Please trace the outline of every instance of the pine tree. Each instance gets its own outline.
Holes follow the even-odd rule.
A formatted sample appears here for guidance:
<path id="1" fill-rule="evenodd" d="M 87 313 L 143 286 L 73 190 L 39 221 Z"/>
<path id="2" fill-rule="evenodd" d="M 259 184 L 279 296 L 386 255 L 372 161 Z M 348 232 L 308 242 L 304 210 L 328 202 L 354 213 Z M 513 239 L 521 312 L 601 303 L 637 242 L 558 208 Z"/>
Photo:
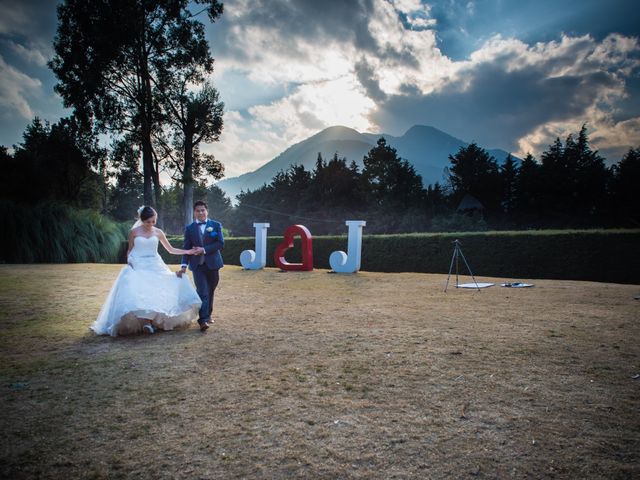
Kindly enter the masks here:
<path id="1" fill-rule="evenodd" d="M 450 165 L 447 170 L 449 184 L 454 202 L 458 203 L 466 194 L 470 194 L 481 202 L 488 213 L 497 213 L 501 212 L 500 204 L 502 193 L 500 172 L 496 160 L 485 150 L 475 143 L 471 143 L 466 147 L 461 147 L 455 155 L 449 155 Z"/>
<path id="2" fill-rule="evenodd" d="M 408 161 L 399 158 L 396 150 L 387 144 L 385 138 L 379 138 L 376 147 L 372 148 L 363 159 L 364 167 L 362 175 L 372 199 L 377 205 L 385 207 L 417 207 L 422 204 L 424 197 L 424 191 L 421 176 L 416 173 L 414 168 Z"/>
<path id="3" fill-rule="evenodd" d="M 518 173 L 518 166 L 509 153 L 503 165 L 500 168 L 500 172 L 502 183 L 502 199 L 501 203 L 503 211 L 508 215 L 512 214 L 515 207 L 516 197 L 516 181 Z"/>
<path id="4" fill-rule="evenodd" d="M 537 222 L 540 206 L 540 196 L 542 192 L 541 173 L 541 166 L 529 152 L 522 161 L 518 170 L 514 187 L 514 214 L 517 220 L 524 223 Z"/>
<path id="5" fill-rule="evenodd" d="M 604 206 L 607 181 L 607 172 L 603 160 L 596 152 L 591 150 L 585 125 L 583 125 L 576 141 L 573 134 L 568 134 L 564 146 L 559 138 L 542 155 L 541 175 L 544 179 L 540 202 L 541 212 L 553 225 L 562 226 L 571 226 L 592 225 L 600 221 Z"/>
<path id="6" fill-rule="evenodd" d="M 640 202 L 638 202 L 638 188 L 640 184 L 640 147 L 635 149 L 631 148 L 623 157 L 618 164 L 612 167 L 612 197 L 613 209 L 619 219 L 619 225 L 637 228 L 640 226 Z"/>

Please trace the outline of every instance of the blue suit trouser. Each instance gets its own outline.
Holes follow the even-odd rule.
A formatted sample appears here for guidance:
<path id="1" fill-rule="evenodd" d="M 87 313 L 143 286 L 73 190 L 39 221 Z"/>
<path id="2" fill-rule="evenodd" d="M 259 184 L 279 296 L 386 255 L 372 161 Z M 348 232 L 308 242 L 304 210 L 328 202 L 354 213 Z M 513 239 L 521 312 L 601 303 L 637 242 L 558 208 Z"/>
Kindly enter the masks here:
<path id="1" fill-rule="evenodd" d="M 193 277 L 197 292 L 202 302 L 199 312 L 199 316 L 198 323 L 201 324 L 211 321 L 211 316 L 214 300 L 214 293 L 219 281 L 219 269 L 210 269 L 205 263 L 196 267 L 193 271 Z"/>

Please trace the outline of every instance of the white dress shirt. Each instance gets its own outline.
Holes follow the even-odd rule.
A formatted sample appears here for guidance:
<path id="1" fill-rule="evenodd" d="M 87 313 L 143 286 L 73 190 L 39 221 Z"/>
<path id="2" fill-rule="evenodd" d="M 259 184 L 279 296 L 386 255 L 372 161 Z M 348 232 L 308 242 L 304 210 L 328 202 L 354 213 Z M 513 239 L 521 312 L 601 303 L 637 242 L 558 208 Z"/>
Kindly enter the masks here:
<path id="1" fill-rule="evenodd" d="M 198 225 L 200 232 L 203 238 L 205 232 L 206 224 L 208 221 L 208 217 L 204 222 L 204 223 Z M 186 268 L 187 266 L 187 264 L 183 264 L 180 266 Z M 197 219 L 196 222 L 196 223 L 200 223 Z"/>

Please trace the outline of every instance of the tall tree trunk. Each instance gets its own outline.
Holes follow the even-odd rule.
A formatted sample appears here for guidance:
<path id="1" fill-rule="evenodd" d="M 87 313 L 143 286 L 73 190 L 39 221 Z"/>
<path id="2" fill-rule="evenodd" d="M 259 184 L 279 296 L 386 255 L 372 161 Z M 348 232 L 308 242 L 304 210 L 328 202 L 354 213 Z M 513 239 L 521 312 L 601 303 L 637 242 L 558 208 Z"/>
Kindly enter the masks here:
<path id="1" fill-rule="evenodd" d="M 147 52 L 146 51 L 146 20 L 143 14 L 141 19 L 140 42 L 139 42 L 138 85 L 140 96 L 140 103 L 141 140 L 143 164 L 144 192 L 144 205 L 157 206 L 153 194 L 153 183 L 154 166 L 152 142 L 151 136 L 152 128 L 152 109 L 151 86 Z"/>
<path id="2" fill-rule="evenodd" d="M 152 174 L 154 167 L 150 134 L 144 130 L 149 130 L 146 124 L 146 121 L 143 121 L 142 130 L 143 130 L 142 137 L 142 149 L 143 167 L 144 189 L 144 205 L 154 206 L 153 185 Z"/>
<path id="3" fill-rule="evenodd" d="M 193 197 L 194 191 L 193 168 L 193 143 L 191 134 L 185 135 L 184 152 L 184 169 L 183 173 L 184 189 L 184 218 L 185 226 L 193 222 Z"/>
<path id="4" fill-rule="evenodd" d="M 103 156 L 100 162 L 99 167 L 99 173 L 101 180 L 100 188 L 101 192 L 101 213 L 107 214 L 110 208 L 109 201 L 108 192 L 109 194 L 108 185 L 108 174 L 106 164 L 106 157 Z"/>
<path id="5" fill-rule="evenodd" d="M 159 180 L 159 163 L 156 156 L 154 163 L 154 170 L 152 174 L 154 189 L 154 196 L 157 214 L 157 224 L 159 228 L 164 228 L 163 221 L 162 189 Z"/>

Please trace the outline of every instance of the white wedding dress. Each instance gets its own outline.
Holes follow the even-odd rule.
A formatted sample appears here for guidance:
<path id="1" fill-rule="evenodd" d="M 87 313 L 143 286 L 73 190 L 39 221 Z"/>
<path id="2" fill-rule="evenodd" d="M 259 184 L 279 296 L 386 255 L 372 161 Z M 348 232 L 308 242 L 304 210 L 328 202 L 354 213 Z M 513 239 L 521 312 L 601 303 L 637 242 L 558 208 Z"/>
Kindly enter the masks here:
<path id="1" fill-rule="evenodd" d="M 150 319 L 155 327 L 166 330 L 188 325 L 197 317 L 202 302 L 186 274 L 179 278 L 167 266 L 158 253 L 159 238 L 155 236 L 149 237 L 137 236 L 134 240 L 134 246 L 129 254 L 128 260 L 129 264 L 122 269 L 113 286 L 96 320 L 90 328 L 98 334 L 116 336 L 141 332 L 146 319 Z"/>

